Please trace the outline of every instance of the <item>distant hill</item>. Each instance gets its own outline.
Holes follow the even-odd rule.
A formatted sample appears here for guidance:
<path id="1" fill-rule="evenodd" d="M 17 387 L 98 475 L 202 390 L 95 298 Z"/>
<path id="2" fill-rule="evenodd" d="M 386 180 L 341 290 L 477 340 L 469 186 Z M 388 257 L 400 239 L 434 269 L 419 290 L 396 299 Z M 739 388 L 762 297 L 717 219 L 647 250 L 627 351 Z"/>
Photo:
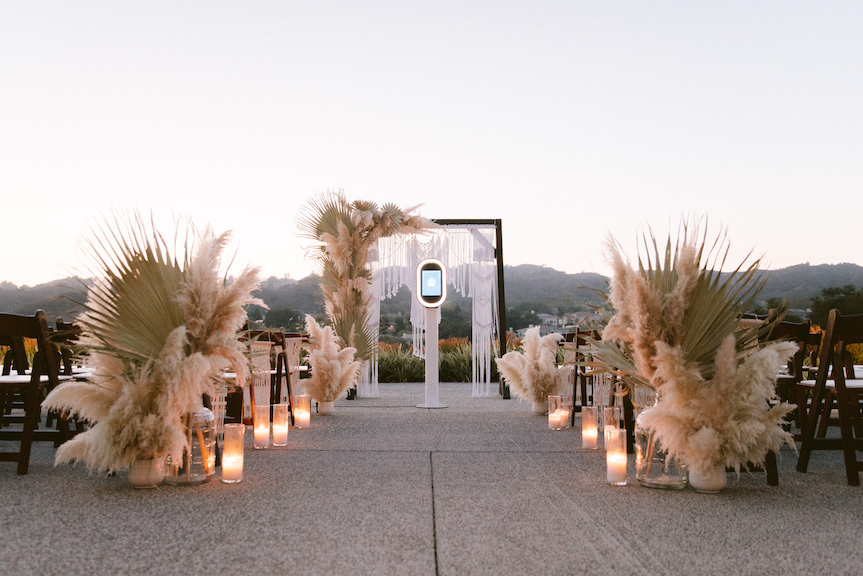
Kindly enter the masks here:
<path id="1" fill-rule="evenodd" d="M 790 308 L 808 309 L 813 297 L 819 295 L 823 288 L 844 286 L 849 284 L 859 288 L 863 286 L 863 267 L 855 264 L 845 263 L 830 265 L 819 265 L 813 266 L 806 263 L 768 272 L 768 280 L 759 297 L 764 300 L 771 297 L 782 298 L 788 298 Z"/>
<path id="2" fill-rule="evenodd" d="M 605 291 L 608 279 L 598 274 L 592 273 L 570 274 L 546 267 L 534 265 L 505 266 L 505 294 L 507 307 L 529 306 L 540 312 L 561 312 L 586 304 L 598 304 L 602 301 L 595 291 Z M 758 299 L 763 303 L 769 298 L 787 298 L 791 308 L 808 309 L 813 297 L 819 294 L 823 288 L 850 285 L 863 289 L 863 267 L 853 264 L 818 265 L 812 266 L 807 263 L 767 272 L 768 280 Z M 82 282 L 80 278 L 67 278 L 34 286 L 17 286 L 8 282 L 0 282 L 0 311 L 23 314 L 30 314 L 38 308 L 44 309 L 52 320 L 59 316 L 69 319 L 80 313 Z M 272 310 L 289 308 L 302 314 L 323 312 L 317 276 L 309 276 L 300 280 L 270 277 L 262 283 L 261 297 Z M 410 297 L 405 289 L 400 291 L 395 301 L 382 303 L 382 313 L 394 305 L 399 308 Z M 452 301 L 466 307 L 466 299 L 452 294 Z"/>
<path id="3" fill-rule="evenodd" d="M 514 307 L 523 304 L 544 304 L 545 311 L 554 312 L 558 310 L 586 304 L 597 305 L 602 303 L 603 299 L 596 291 L 606 292 L 607 288 L 607 277 L 594 273 L 582 273 L 570 274 L 543 266 L 532 265 L 504 266 L 505 299 L 508 307 Z"/>
<path id="4" fill-rule="evenodd" d="M 72 277 L 32 286 L 23 286 L 19 287 L 9 282 L 0 282 L 0 311 L 15 314 L 32 314 L 38 309 L 46 310 L 47 318 L 52 326 L 57 317 L 61 317 L 68 321 L 74 318 L 82 311 L 82 307 L 77 303 L 82 301 L 89 282 L 76 277 Z"/>

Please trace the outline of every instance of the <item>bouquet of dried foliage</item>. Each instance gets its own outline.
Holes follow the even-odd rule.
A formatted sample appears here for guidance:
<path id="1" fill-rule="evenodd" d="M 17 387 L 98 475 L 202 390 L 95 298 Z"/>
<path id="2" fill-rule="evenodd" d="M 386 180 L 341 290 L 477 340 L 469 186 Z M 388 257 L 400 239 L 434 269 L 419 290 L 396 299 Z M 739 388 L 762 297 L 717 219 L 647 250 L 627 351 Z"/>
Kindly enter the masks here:
<path id="1" fill-rule="evenodd" d="M 432 226 L 429 221 L 415 214 L 416 208 L 403 210 L 392 204 L 377 205 L 367 201 L 349 201 L 343 192 L 331 192 L 311 200 L 300 215 L 298 225 L 304 236 L 314 241 L 315 245 L 308 252 L 310 258 L 317 263 L 326 312 L 342 345 L 355 348 L 359 358 L 365 360 L 371 357 L 378 327 L 369 322 L 372 274 L 369 264 L 369 251 L 379 238 L 420 232 Z"/>
<path id="2" fill-rule="evenodd" d="M 708 247 L 706 235 L 692 234 L 684 221 L 675 245 L 669 236 L 663 255 L 652 232 L 643 238 L 644 254 L 639 253 L 637 269 L 633 268 L 613 238 L 606 243 L 607 255 L 614 271 L 608 298 L 614 310 L 594 358 L 598 366 L 619 374 L 631 392 L 634 386 L 646 386 L 658 392 L 658 404 L 643 411 L 639 421 L 657 435 L 670 454 L 700 472 L 718 465 L 739 469 L 747 463 L 763 463 L 767 451 L 776 450 L 784 443 L 793 446 L 792 436 L 781 427 L 782 419 L 794 406 L 774 402 L 776 375 L 797 347 L 793 342 L 759 343 L 759 337 L 769 332 L 781 315 L 755 327 L 739 322 L 767 280 L 758 272 L 760 259 L 746 266 L 746 260 L 730 273 L 721 273 L 729 248 L 724 232 Z"/>
<path id="3" fill-rule="evenodd" d="M 573 369 L 571 365 L 557 367 L 557 353 L 562 335 L 553 333 L 540 337 L 540 327 L 535 327 L 527 330 L 521 344 L 522 351 L 511 351 L 496 360 L 500 375 L 504 378 L 512 393 L 524 400 L 536 403 L 546 403 L 549 395 L 560 394 L 565 388 Z"/>
<path id="4" fill-rule="evenodd" d="M 219 273 L 221 253 L 230 239 L 227 233 L 216 236 L 208 229 L 201 235 L 187 222 L 181 260 L 175 257 L 151 220 L 149 227 L 137 213 L 100 225 L 87 243 L 97 280 L 88 292 L 84 312 L 77 320 L 83 330 L 79 344 L 87 353 L 92 375 L 87 382 L 65 382 L 52 391 L 44 402 L 45 407 L 69 410 L 89 422 L 91 427 L 59 447 L 55 463 L 84 462 L 92 469 L 116 470 L 130 465 L 136 459 L 181 458 L 187 443 L 182 417 L 202 406 L 202 394 L 214 394 L 219 388 L 218 374 L 229 366 L 237 372 L 240 385 L 247 370 L 244 344 L 236 337 L 246 318 L 245 305 L 264 303 L 250 294 L 259 284 L 258 268 L 247 268 L 230 282 Z M 181 239 L 178 226 L 175 244 Z"/>
<path id="5" fill-rule="evenodd" d="M 299 381 L 306 393 L 319 402 L 332 402 L 345 391 L 356 384 L 362 362 L 353 359 L 357 349 L 350 347 L 341 348 L 334 330 L 329 326 L 320 326 L 311 315 L 306 315 L 306 328 L 309 338 L 309 344 L 304 346 L 309 350 L 308 362 L 311 369 L 311 377 Z"/>

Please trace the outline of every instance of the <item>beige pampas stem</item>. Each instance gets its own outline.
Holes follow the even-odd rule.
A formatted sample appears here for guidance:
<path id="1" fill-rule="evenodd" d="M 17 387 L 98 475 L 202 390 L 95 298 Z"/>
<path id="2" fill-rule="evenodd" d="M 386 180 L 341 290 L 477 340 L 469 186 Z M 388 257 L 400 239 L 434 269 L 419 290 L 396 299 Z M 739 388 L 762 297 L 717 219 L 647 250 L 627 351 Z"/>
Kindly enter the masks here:
<path id="1" fill-rule="evenodd" d="M 504 377 L 512 392 L 517 397 L 532 402 L 546 402 L 549 395 L 559 394 L 564 390 L 574 366 L 558 367 L 556 359 L 559 343 L 562 337 L 559 333 L 540 336 L 540 327 L 527 329 L 522 344 L 523 352 L 513 351 L 496 360 L 500 374 Z"/>

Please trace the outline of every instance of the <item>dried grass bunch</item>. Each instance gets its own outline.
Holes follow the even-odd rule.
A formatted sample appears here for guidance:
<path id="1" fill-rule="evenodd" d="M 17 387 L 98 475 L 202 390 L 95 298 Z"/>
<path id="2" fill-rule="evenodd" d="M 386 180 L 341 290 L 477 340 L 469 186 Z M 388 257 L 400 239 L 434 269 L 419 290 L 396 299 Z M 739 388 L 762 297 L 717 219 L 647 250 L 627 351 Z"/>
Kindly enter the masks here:
<path id="1" fill-rule="evenodd" d="M 306 329 L 309 336 L 309 343 L 306 347 L 309 351 L 308 361 L 311 369 L 311 377 L 299 381 L 308 395 L 320 402 L 332 402 L 349 388 L 355 385 L 362 365 L 361 361 L 353 359 L 357 349 L 350 347 L 341 348 L 337 337 L 333 329 L 329 326 L 320 326 L 311 315 L 306 315 Z"/>
<path id="2" fill-rule="evenodd" d="M 248 267 L 230 282 L 219 273 L 221 254 L 230 238 L 228 232 L 217 236 L 208 228 L 202 235 L 187 221 L 181 261 L 175 256 L 151 220 L 148 226 L 137 213 L 125 217 L 117 216 L 98 227 L 86 245 L 94 264 L 92 272 L 97 279 L 88 292 L 84 312 L 77 320 L 83 330 L 79 345 L 87 352 L 92 375 L 88 382 L 65 382 L 50 393 L 43 405 L 57 409 L 65 408 L 92 423 L 90 428 L 59 447 L 55 463 L 84 462 L 92 469 L 116 470 L 130 465 L 136 459 L 169 457 L 180 459 L 187 444 L 182 418 L 202 405 L 202 394 L 214 394 L 219 386 L 218 374 L 230 365 L 237 373 L 240 385 L 247 370 L 244 344 L 236 337 L 246 318 L 245 305 L 264 303 L 250 294 L 259 284 L 259 269 Z M 180 239 L 179 223 L 175 238 Z"/>
<path id="3" fill-rule="evenodd" d="M 359 200 L 350 202 L 342 191 L 326 193 L 311 200 L 305 207 L 298 220 L 298 225 L 304 236 L 314 241 L 315 245 L 308 252 L 311 259 L 317 262 L 326 312 L 343 346 L 356 347 L 358 358 L 370 359 L 378 327 L 369 324 L 369 311 L 372 275 L 369 263 L 369 251 L 379 238 L 420 232 L 433 226 L 429 221 L 415 214 L 416 207 L 403 210 L 392 204 L 377 205 L 371 202 Z"/>
<path id="4" fill-rule="evenodd" d="M 548 396 L 561 393 L 569 379 L 573 366 L 557 367 L 557 353 L 562 334 L 550 334 L 540 337 L 540 327 L 535 327 L 527 330 L 521 344 L 521 350 L 508 352 L 496 360 L 499 372 L 516 396 L 527 401 L 538 403 L 547 401 Z"/>
<path id="5" fill-rule="evenodd" d="M 606 243 L 607 256 L 614 269 L 608 298 L 615 312 L 604 331 L 595 359 L 599 364 L 621 376 L 629 388 L 643 384 L 658 392 L 659 402 L 641 413 L 640 422 L 654 433 L 674 457 L 682 459 L 690 468 L 703 472 L 719 464 L 739 470 L 746 462 L 763 463 L 767 451 L 779 449 L 783 442 L 793 446 L 792 438 L 781 426 L 782 419 L 794 406 L 774 403 L 776 375 L 796 349 L 794 342 L 759 344 L 759 336 L 767 333 L 781 316 L 756 327 L 738 322 L 767 280 L 758 271 L 760 260 L 740 264 L 732 273 L 721 273 L 730 246 L 722 232 L 706 252 L 706 235 L 692 234 L 684 221 L 675 245 L 669 236 L 663 255 L 652 233 L 643 237 L 644 254 L 639 253 L 638 268 L 634 270 L 613 238 Z"/>

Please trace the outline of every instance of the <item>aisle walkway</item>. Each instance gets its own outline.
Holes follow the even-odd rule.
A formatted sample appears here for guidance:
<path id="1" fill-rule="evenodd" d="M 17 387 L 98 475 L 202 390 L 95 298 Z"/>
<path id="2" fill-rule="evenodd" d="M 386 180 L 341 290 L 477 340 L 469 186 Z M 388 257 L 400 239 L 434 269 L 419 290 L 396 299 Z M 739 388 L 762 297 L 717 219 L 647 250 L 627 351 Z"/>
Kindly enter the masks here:
<path id="1" fill-rule="evenodd" d="M 335 416 L 314 416 L 310 430 L 291 430 L 288 449 L 253 451 L 248 432 L 245 480 L 236 486 L 214 481 L 195 487 L 162 487 L 144 492 L 131 489 L 125 477 L 90 476 L 82 466 L 53 468 L 53 447 L 36 445 L 28 476 L 15 476 L 14 465 L 0 462 L 0 573 L 20 575 L 183 574 L 397 575 L 602 574 L 860 574 L 857 546 L 863 539 L 863 490 L 847 486 L 839 454 L 815 453 L 808 474 L 795 473 L 796 455 L 789 450 L 781 453 L 779 488 L 768 487 L 762 474 L 744 474 L 719 495 L 656 491 L 634 485 L 634 456 L 630 457 L 630 485 L 618 488 L 605 483 L 604 453 L 581 450 L 579 429 L 548 431 L 545 419 L 531 414 L 527 403 L 496 398 L 470 399 L 470 384 L 443 384 L 439 394 L 447 409 L 427 410 L 414 407 L 423 401 L 423 384 L 381 385 L 381 398 L 337 402 Z"/>

